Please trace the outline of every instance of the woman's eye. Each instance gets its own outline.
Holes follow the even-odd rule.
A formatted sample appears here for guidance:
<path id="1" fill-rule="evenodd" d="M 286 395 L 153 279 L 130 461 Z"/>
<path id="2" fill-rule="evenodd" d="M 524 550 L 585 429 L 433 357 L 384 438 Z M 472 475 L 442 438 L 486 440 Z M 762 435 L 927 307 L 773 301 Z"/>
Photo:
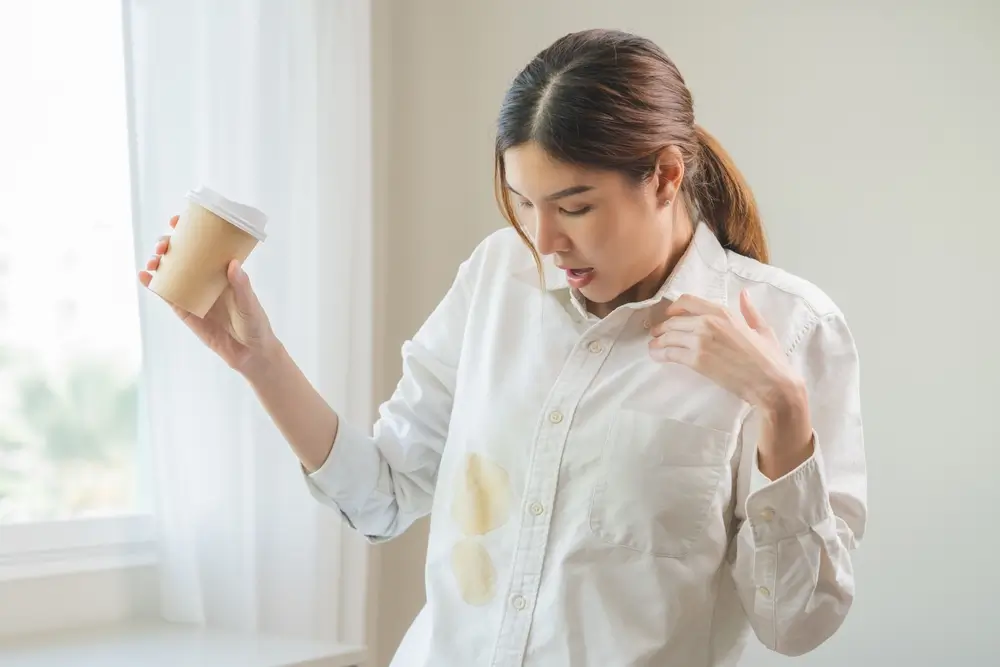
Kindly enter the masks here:
<path id="1" fill-rule="evenodd" d="M 531 202 L 526 200 L 519 200 L 517 203 L 518 208 L 525 209 L 531 208 L 532 206 Z"/>
<path id="2" fill-rule="evenodd" d="M 568 216 L 580 216 L 584 215 L 592 210 L 592 206 L 585 206 L 578 209 L 572 210 L 560 209 L 560 212 Z"/>

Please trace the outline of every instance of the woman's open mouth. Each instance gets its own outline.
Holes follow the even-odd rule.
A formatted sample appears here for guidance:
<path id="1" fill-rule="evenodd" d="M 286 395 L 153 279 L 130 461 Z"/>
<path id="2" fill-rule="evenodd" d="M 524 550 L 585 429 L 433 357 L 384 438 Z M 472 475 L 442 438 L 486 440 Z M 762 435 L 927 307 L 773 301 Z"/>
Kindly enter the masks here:
<path id="1" fill-rule="evenodd" d="M 594 279 L 594 268 L 575 268 L 573 269 L 565 269 L 568 283 L 575 289 L 580 289 L 588 284 Z"/>

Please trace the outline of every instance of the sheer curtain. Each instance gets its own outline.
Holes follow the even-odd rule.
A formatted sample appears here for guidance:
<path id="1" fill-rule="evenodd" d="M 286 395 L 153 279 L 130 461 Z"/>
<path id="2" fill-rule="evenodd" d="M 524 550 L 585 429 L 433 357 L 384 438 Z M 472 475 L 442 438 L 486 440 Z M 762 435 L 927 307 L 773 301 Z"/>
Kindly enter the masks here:
<path id="1" fill-rule="evenodd" d="M 247 262 L 247 269 L 280 338 L 316 386 L 349 421 L 364 423 L 371 417 L 371 285 L 369 5 L 363 0 L 212 0 L 125 0 L 125 33 L 128 48 L 137 258 L 143 264 L 171 215 L 182 210 L 184 192 L 202 183 L 269 214 L 268 238 Z M 268 632 L 357 643 L 363 640 L 367 552 L 361 540 L 309 497 L 294 456 L 242 380 L 200 345 L 153 293 L 144 293 L 142 302 L 147 438 L 159 526 L 162 606 L 165 618 L 236 630 Z"/>

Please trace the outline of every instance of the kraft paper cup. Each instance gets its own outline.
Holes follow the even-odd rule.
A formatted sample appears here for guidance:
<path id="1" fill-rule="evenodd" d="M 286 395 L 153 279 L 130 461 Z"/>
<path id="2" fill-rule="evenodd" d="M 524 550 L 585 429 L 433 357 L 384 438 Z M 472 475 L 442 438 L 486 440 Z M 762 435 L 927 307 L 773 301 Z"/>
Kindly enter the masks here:
<path id="1" fill-rule="evenodd" d="M 205 316 L 224 291 L 228 284 L 227 273 L 228 266 L 233 259 L 246 260 L 257 244 L 265 239 L 266 216 L 257 209 L 234 202 L 207 188 L 202 187 L 187 194 L 188 206 L 180 218 L 170 238 L 170 244 L 149 284 L 149 289 L 168 302 L 201 318 Z"/>

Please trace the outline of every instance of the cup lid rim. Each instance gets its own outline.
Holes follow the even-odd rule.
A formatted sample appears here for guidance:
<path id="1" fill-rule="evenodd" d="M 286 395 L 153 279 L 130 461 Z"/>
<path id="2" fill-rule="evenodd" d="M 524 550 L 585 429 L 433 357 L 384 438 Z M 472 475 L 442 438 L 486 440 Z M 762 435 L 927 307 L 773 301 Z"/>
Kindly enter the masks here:
<path id="1" fill-rule="evenodd" d="M 188 192 L 187 198 L 255 237 L 259 241 L 264 241 L 267 235 L 265 229 L 268 219 L 263 212 L 253 207 L 230 200 L 211 188 L 203 185 Z"/>

